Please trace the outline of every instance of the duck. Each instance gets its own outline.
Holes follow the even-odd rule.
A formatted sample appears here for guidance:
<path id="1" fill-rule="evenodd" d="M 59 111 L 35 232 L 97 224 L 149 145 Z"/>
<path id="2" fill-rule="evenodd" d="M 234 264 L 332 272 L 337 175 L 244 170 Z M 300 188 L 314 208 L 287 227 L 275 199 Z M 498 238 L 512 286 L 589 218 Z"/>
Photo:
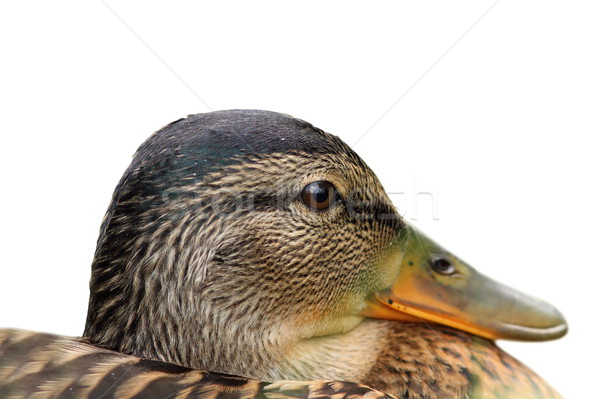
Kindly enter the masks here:
<path id="1" fill-rule="evenodd" d="M 560 394 L 537 374 L 497 346 L 495 340 L 543 341 L 562 337 L 569 330 L 564 317 L 554 306 L 490 279 L 401 218 L 373 171 L 351 148 L 338 137 L 287 114 L 257 110 L 230 110 L 191 115 L 166 125 L 147 139 L 138 149 L 115 190 L 102 223 L 92 265 L 88 311 L 83 336 L 77 338 L 9 329 L 0 330 L 0 392 L 5 397 L 64 397 L 301 397 L 496 398 L 561 398 Z"/>

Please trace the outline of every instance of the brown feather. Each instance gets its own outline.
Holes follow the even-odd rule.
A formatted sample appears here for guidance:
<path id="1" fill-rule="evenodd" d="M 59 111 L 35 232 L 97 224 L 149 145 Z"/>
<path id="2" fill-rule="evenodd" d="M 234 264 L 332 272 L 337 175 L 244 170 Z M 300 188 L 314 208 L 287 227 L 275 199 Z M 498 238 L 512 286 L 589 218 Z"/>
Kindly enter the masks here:
<path id="1" fill-rule="evenodd" d="M 81 398 L 98 399 L 102 398 L 137 399 L 171 398 L 176 399 L 194 399 L 313 398 L 359 398 L 372 399 L 393 397 L 359 384 L 329 381 L 282 381 L 274 383 L 267 383 L 252 379 L 200 371 L 157 361 L 147 360 L 99 348 L 78 339 L 20 330 L 2 329 L 0 333 L 0 397 L 7 399 L 36 398 Z"/>

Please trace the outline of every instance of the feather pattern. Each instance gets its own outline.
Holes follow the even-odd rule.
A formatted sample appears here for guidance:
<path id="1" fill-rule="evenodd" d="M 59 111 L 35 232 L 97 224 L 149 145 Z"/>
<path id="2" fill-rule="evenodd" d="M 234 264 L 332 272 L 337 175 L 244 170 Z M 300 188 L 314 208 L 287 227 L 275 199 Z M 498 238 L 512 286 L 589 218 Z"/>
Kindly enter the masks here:
<path id="1" fill-rule="evenodd" d="M 195 370 L 163 362 L 143 359 L 96 347 L 78 339 L 20 330 L 4 329 L 0 331 L 0 397 L 7 399 L 35 398 L 128 399 L 200 399 L 309 398 L 322 399 L 327 398 L 344 399 L 348 398 L 383 399 L 393 399 L 392 395 L 385 394 L 363 385 L 349 382 L 329 381 L 280 381 L 273 383 L 262 382 L 257 380 Z"/>

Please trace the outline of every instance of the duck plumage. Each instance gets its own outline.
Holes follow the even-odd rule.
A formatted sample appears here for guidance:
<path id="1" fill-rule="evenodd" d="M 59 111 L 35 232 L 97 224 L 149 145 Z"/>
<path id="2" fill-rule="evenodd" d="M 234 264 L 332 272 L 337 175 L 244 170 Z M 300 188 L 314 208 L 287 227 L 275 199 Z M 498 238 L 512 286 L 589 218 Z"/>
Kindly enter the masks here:
<path id="1" fill-rule="evenodd" d="M 373 399 L 394 397 L 360 384 L 337 381 L 281 381 L 270 383 L 252 379 L 197 370 L 159 361 L 144 359 L 97 347 L 76 338 L 4 328 L 0 333 L 0 398 L 82 398 L 157 399 L 162 398 L 211 399 L 224 398 L 237 399 L 270 398 L 290 399 L 299 397 L 322 398 L 335 397 L 339 398 L 362 397 Z"/>
<path id="2" fill-rule="evenodd" d="M 338 138 L 290 116 L 264 111 L 232 110 L 190 116 L 167 125 L 142 144 L 117 187 L 102 224 L 92 268 L 88 314 L 83 338 L 73 339 L 6 330 L 2 347 L 37 336 L 46 349 L 36 346 L 17 363 L 2 359 L 0 370 L 20 376 L 54 355 L 46 364 L 62 363 L 59 356 L 87 359 L 86 366 L 67 373 L 75 385 L 74 378 L 97 378 L 81 391 L 82 398 L 122 361 L 134 370 L 127 378 L 162 393 L 173 381 L 173 391 L 232 392 L 205 379 L 214 373 L 235 375 L 233 386 L 253 386 L 250 397 L 265 394 L 265 389 L 293 388 L 293 383 L 271 385 L 259 382 L 296 380 L 302 395 L 342 394 L 381 395 L 376 390 L 406 398 L 473 398 L 494 396 L 506 398 L 550 398 L 561 397 L 536 374 L 497 347 L 490 339 L 503 338 L 537 340 L 556 338 L 566 333 L 566 322 L 553 307 L 493 282 L 407 224 L 397 213 L 375 175 L 355 152 Z M 24 380 L 39 384 L 41 379 L 61 379 L 60 375 L 37 373 L 27 379 L 12 378 L 7 386 L 25 386 Z"/>

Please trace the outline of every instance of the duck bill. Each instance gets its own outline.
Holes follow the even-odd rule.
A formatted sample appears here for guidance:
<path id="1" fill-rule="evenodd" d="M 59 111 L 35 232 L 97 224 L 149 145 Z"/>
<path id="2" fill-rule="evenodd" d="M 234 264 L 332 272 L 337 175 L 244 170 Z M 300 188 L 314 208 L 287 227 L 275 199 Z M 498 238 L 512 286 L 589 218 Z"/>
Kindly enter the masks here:
<path id="1" fill-rule="evenodd" d="M 490 339 L 506 339 L 524 341 L 542 341 L 560 338 L 567 333 L 567 323 L 558 310 L 546 302 L 536 299 L 497 282 L 479 273 L 473 268 L 412 227 L 407 226 L 401 239 L 405 244 L 404 253 L 396 280 L 390 288 L 375 295 L 365 312 L 365 316 L 392 320 L 430 322 L 449 326 L 476 335 Z"/>

